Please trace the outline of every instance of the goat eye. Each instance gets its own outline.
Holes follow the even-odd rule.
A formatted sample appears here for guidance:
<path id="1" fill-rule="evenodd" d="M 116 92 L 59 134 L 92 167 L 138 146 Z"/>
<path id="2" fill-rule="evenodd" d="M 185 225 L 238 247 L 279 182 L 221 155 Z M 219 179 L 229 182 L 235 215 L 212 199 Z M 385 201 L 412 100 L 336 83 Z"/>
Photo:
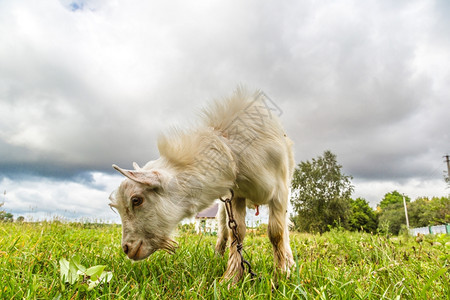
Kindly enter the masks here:
<path id="1" fill-rule="evenodd" d="M 136 196 L 131 198 L 131 202 L 134 207 L 140 206 L 143 202 L 143 198 L 141 197 Z"/>

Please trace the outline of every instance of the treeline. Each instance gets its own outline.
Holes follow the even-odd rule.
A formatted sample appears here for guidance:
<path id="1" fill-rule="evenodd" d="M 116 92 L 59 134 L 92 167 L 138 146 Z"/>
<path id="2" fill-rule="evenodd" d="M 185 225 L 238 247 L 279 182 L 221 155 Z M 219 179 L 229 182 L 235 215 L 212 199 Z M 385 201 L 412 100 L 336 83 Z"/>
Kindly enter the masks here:
<path id="1" fill-rule="evenodd" d="M 371 208 L 368 202 L 362 198 L 351 198 L 354 188 L 351 182 L 353 177 L 342 173 L 342 166 L 338 164 L 336 155 L 326 150 L 323 155 L 309 161 L 301 162 L 297 167 L 293 175 L 291 203 L 295 212 L 291 217 L 295 230 L 306 232 L 316 232 L 323 233 L 333 227 L 342 227 L 351 231 L 382 232 L 397 234 L 406 223 L 403 201 L 404 196 L 407 205 L 410 227 L 420 227 L 450 223 L 450 197 L 419 198 L 412 202 L 410 198 L 395 191 L 385 194 L 375 210 Z"/>
<path id="2" fill-rule="evenodd" d="M 427 226 L 445 224 L 450 223 L 450 197 L 434 197 L 430 198 L 424 197 L 417 198 L 415 201 L 411 202 L 409 197 L 405 196 L 405 198 L 408 214 L 409 224 L 411 228 L 423 227 Z M 403 201 L 403 195 L 396 191 L 386 194 L 386 195 L 377 207 L 377 213 L 378 217 L 379 229 L 390 232 L 397 235 L 406 223 L 406 219 Z"/>

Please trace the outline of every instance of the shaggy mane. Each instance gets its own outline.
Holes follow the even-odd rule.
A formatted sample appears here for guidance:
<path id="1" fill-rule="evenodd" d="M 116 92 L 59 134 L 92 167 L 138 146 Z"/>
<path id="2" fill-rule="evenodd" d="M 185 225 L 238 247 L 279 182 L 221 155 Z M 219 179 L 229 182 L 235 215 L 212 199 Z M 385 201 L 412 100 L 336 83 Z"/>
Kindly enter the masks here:
<path id="1" fill-rule="evenodd" d="M 258 91 L 251 93 L 242 87 L 238 87 L 232 96 L 227 98 L 214 101 L 207 107 L 202 110 L 201 117 L 205 123 L 205 125 L 221 132 L 225 131 L 230 125 L 234 121 L 256 100 L 263 96 L 262 92 L 258 90 Z"/>
<path id="2" fill-rule="evenodd" d="M 213 102 L 207 107 L 202 110 L 200 114 L 202 121 L 196 130 L 185 130 L 178 128 L 173 128 L 166 133 L 160 136 L 158 140 L 158 148 L 161 156 L 162 156 L 180 167 L 192 165 L 205 150 L 215 146 L 220 149 L 223 146 L 216 146 L 224 142 L 218 140 L 224 136 L 227 129 L 239 116 L 244 111 L 256 100 L 263 95 L 259 90 L 251 94 L 242 87 L 238 87 L 231 97 L 221 100 L 217 100 Z"/>
<path id="3" fill-rule="evenodd" d="M 200 129 L 193 131 L 189 131 L 173 128 L 166 134 L 160 136 L 158 140 L 158 149 L 161 155 L 176 165 L 180 167 L 192 165 L 206 148 L 212 143 L 214 142 L 214 134 L 212 128 Z"/>

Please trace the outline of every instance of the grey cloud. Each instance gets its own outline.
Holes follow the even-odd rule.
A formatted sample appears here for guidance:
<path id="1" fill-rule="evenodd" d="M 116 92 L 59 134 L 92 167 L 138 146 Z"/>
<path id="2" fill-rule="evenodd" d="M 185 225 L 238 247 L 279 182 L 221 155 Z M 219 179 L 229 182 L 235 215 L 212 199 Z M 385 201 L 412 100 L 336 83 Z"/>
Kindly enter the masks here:
<path id="1" fill-rule="evenodd" d="M 275 3 L 245 2 L 210 2 L 197 6 L 181 1 L 176 5 L 148 3 L 121 3 L 114 5 L 104 1 L 78 1 L 79 9 L 71 12 L 70 1 L 45 5 L 26 5 L 22 1 L 3 2 L 0 7 L 0 34 L 3 38 L 0 47 L 0 176 L 14 178 L 31 174 L 63 180 L 67 178 L 99 190 L 89 172 L 112 172 L 111 163 L 130 168 L 132 160 L 142 164 L 157 157 L 156 137 L 173 124 L 182 127 L 195 122 L 196 112 L 210 100 L 229 95 L 238 83 L 263 90 L 283 109 L 282 120 L 289 136 L 295 141 L 296 161 L 314 158 L 328 149 L 335 153 L 346 172 L 363 181 L 403 180 L 421 178 L 437 165 L 450 146 L 447 130 L 450 126 L 448 115 L 449 49 L 447 6 L 443 1 L 430 4 L 413 1 L 385 1 L 320 3 L 309 1 Z M 51 17 L 42 19 L 44 11 Z M 17 11 L 23 11 L 24 19 Z"/>

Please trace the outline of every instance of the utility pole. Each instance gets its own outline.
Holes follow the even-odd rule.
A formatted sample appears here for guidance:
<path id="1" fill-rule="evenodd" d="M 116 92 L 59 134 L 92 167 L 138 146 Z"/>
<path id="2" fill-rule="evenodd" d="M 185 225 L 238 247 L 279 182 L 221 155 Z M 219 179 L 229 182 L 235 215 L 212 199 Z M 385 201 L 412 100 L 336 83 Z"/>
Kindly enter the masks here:
<path id="1" fill-rule="evenodd" d="M 409 222 L 407 209 L 405 197 L 403 194 L 403 201 L 405 213 L 406 221 L 407 228 L 409 231 Z"/>
<path id="2" fill-rule="evenodd" d="M 447 179 L 448 177 L 450 181 L 450 154 L 449 156 L 448 154 L 443 157 L 446 158 L 447 168 Z"/>

